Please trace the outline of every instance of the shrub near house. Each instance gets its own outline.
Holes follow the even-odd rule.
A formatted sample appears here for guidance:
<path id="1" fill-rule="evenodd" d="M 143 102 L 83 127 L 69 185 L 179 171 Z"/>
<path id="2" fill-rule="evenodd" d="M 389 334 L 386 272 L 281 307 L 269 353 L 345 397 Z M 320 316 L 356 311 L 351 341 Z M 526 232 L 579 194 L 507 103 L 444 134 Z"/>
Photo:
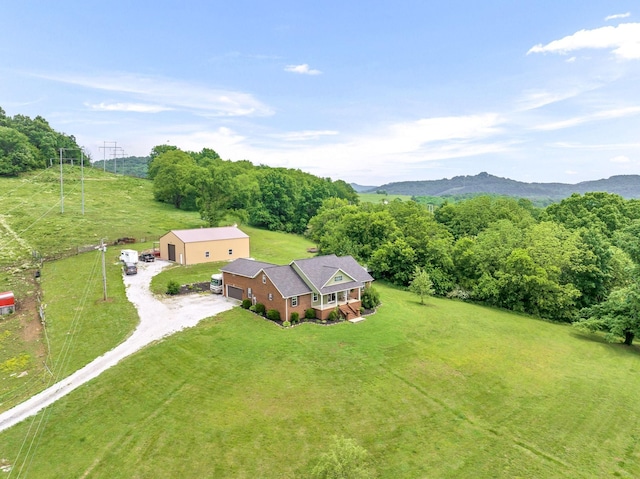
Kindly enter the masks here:
<path id="1" fill-rule="evenodd" d="M 225 290 L 223 294 L 240 300 L 250 299 L 253 304 L 262 303 L 267 310 L 277 311 L 281 318 L 289 319 L 294 311 L 300 317 L 310 318 L 309 309 L 313 312 L 315 318 L 326 320 L 337 307 L 340 314 L 348 319 L 360 316 L 362 290 L 374 280 L 367 271 L 350 256 L 339 257 L 334 255 L 328 255 L 311 258 L 296 260 L 284 266 L 245 259 L 237 259 L 221 269 L 224 276 Z"/>

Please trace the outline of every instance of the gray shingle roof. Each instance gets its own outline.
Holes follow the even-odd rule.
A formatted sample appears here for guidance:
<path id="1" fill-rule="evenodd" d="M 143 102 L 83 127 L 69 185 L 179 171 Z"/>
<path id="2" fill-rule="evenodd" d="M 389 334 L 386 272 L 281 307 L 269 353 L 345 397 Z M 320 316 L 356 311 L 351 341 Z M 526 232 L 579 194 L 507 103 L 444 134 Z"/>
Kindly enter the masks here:
<path id="1" fill-rule="evenodd" d="M 281 266 L 263 262 L 241 258 L 235 260 L 222 268 L 221 271 L 251 278 L 256 277 L 261 271 L 265 273 L 284 298 L 312 293 L 316 289 L 321 295 L 361 287 L 366 282 L 374 280 L 365 269 L 351 256 L 338 257 L 334 255 L 327 255 L 293 261 L 290 265 Z M 337 284 L 326 284 L 338 271 L 354 280 Z M 311 288 L 292 266 L 297 266 L 311 284 Z"/>
<path id="2" fill-rule="evenodd" d="M 240 258 L 233 261 L 221 268 L 221 271 L 251 278 L 255 277 L 263 269 L 276 266 L 270 263 L 262 262 L 244 258 Z"/>
<path id="3" fill-rule="evenodd" d="M 295 265 L 300 269 L 313 285 L 317 289 L 323 294 L 343 290 L 348 287 L 358 287 L 362 283 L 374 280 L 365 269 L 351 256 L 346 256 L 338 257 L 335 255 L 326 255 L 294 261 Z M 327 283 L 339 270 L 353 279 L 353 284 L 347 283 L 343 283 L 336 285 L 328 285 Z"/>
<path id="4" fill-rule="evenodd" d="M 297 296 L 310 293 L 313 291 L 308 286 L 291 266 L 287 265 L 288 266 L 276 266 L 264 269 L 265 273 L 280 292 L 285 299 L 293 296 Z"/>

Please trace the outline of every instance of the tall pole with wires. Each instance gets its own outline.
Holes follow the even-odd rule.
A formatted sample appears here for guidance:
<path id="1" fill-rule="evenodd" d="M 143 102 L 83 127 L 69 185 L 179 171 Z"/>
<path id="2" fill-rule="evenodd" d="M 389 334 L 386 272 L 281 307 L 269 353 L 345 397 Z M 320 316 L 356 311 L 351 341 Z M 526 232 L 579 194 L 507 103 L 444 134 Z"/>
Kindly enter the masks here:
<path id="1" fill-rule="evenodd" d="M 60 148 L 60 180 L 61 196 L 60 200 L 61 206 L 61 213 L 64 213 L 64 202 L 63 181 L 63 148 Z"/>
<path id="2" fill-rule="evenodd" d="M 107 299 L 107 290 L 106 271 L 105 254 L 107 249 L 105 244 L 104 243 L 104 239 L 101 239 L 101 244 L 99 249 L 101 250 L 102 254 L 102 263 L 103 285 L 103 300 L 106 301 Z"/>
<path id="3" fill-rule="evenodd" d="M 81 150 L 81 204 L 82 214 L 83 216 L 85 212 L 84 195 L 84 151 L 81 147 L 80 152 Z"/>

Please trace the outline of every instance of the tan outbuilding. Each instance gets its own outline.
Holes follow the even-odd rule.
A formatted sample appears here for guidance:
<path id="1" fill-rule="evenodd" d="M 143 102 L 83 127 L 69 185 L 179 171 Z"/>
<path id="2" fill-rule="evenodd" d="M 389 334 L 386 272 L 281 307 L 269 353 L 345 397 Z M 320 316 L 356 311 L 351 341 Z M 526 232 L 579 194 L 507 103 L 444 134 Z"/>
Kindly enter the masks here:
<path id="1" fill-rule="evenodd" d="M 173 230 L 159 238 L 160 258 L 185 265 L 189 265 L 210 262 L 230 260 L 250 257 L 250 251 L 249 236 L 235 226 L 226 227 L 206 228 L 183 230 Z"/>

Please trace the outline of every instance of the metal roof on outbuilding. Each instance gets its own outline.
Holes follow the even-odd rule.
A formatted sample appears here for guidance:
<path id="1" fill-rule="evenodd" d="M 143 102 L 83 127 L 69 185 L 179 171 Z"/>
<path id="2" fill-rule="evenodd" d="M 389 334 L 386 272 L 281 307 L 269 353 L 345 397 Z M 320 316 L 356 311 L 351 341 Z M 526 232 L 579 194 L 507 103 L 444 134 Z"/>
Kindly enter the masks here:
<path id="1" fill-rule="evenodd" d="M 211 241 L 234 239 L 249 238 L 249 236 L 238 228 L 234 226 L 230 226 L 226 227 L 200 228 L 195 229 L 175 230 L 170 231 L 184 243 L 189 243 Z"/>

